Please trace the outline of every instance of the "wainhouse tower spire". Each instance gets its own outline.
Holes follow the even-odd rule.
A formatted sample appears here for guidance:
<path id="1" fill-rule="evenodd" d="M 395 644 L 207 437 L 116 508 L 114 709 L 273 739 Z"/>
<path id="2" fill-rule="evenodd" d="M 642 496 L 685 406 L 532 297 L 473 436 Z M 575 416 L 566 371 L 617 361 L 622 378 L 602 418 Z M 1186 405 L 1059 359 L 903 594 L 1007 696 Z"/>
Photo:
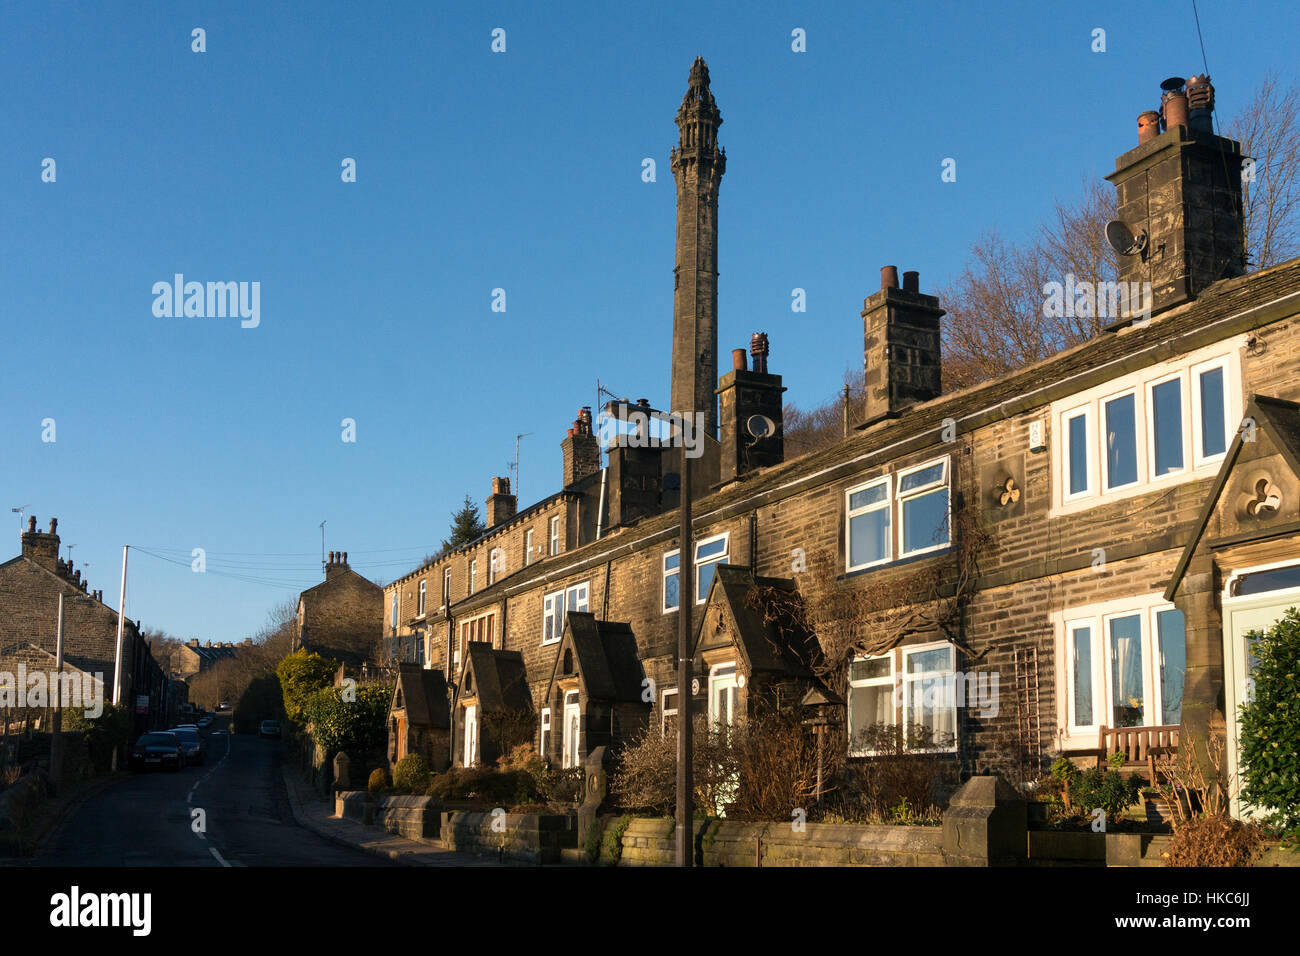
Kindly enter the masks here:
<path id="1" fill-rule="evenodd" d="M 717 314 L 717 218 L 719 185 L 726 166 L 726 153 L 717 144 L 717 132 L 722 120 L 710 88 L 709 72 L 703 57 L 697 57 L 690 70 L 688 89 L 675 119 L 680 131 L 678 146 L 671 151 L 671 166 L 676 184 L 677 216 L 671 402 L 671 412 L 704 413 L 705 434 L 716 439 L 718 418 L 716 402 L 718 333 Z"/>

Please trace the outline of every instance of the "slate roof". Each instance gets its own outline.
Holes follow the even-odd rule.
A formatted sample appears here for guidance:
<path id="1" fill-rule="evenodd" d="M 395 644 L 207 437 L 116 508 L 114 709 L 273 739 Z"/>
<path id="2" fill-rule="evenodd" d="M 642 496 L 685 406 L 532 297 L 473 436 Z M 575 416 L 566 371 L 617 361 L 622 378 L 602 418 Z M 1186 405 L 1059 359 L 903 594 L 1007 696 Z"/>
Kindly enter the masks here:
<path id="1" fill-rule="evenodd" d="M 468 642 L 466 674 L 473 674 L 473 691 L 465 692 L 463 679 L 459 695 L 476 697 L 479 708 L 484 712 L 512 710 L 531 711 L 531 699 L 526 682 L 522 655 L 516 651 L 494 650 L 488 642 Z"/>
<path id="2" fill-rule="evenodd" d="M 638 654 L 635 636 L 629 623 L 599 621 L 592 613 L 572 611 L 567 614 L 564 634 L 556 650 L 555 663 L 547 693 L 548 700 L 557 676 L 564 649 L 573 648 L 581 684 L 589 699 L 605 701 L 642 702 L 644 672 Z"/>
<path id="3" fill-rule="evenodd" d="M 411 726 L 445 729 L 450 728 L 450 715 L 445 677 L 441 669 L 426 669 L 416 663 L 400 663 L 398 667 L 397 681 L 389 711 L 403 709 Z M 398 708 L 396 704 L 399 690 L 402 696 L 402 707 Z"/>
<path id="4" fill-rule="evenodd" d="M 735 643 L 743 657 L 751 674 L 764 671 L 814 678 L 810 664 L 815 663 L 819 646 L 812 631 L 786 614 L 781 617 L 786 623 L 785 634 L 778 622 L 765 615 L 761 600 L 752 598 L 756 588 L 772 588 L 785 600 L 802 603 L 802 599 L 793 580 L 756 576 L 747 566 L 721 565 L 716 569 L 706 603 L 706 613 L 699 615 L 695 640 L 695 651 L 700 649 L 708 609 L 718 603 L 731 622 Z"/>

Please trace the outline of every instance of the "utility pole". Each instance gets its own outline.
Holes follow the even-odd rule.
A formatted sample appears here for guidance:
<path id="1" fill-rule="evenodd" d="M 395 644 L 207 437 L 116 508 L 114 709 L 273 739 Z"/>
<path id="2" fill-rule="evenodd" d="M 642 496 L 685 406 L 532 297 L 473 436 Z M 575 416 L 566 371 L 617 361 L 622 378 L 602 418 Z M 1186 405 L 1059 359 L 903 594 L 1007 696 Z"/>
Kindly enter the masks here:
<path id="1" fill-rule="evenodd" d="M 113 704 L 118 705 L 121 700 L 124 612 L 128 555 L 129 546 L 123 545 L 123 552 L 119 601 L 119 612 L 116 639 L 116 645 L 113 692 Z"/>
<path id="2" fill-rule="evenodd" d="M 50 755 L 50 774 L 52 786 L 56 793 L 61 790 L 63 765 L 62 714 L 62 677 L 64 658 L 64 594 L 60 592 L 58 598 L 57 635 L 56 640 L 56 662 L 57 684 L 52 688 L 55 698 L 55 710 L 53 718 Z"/>
<path id="3" fill-rule="evenodd" d="M 693 786 L 692 691 L 691 624 L 694 601 L 694 567 L 691 531 L 691 465 L 684 434 L 685 422 L 683 418 L 681 436 L 679 588 L 678 659 L 677 695 L 678 705 L 677 776 L 675 844 L 677 866 L 688 868 L 693 865 Z"/>

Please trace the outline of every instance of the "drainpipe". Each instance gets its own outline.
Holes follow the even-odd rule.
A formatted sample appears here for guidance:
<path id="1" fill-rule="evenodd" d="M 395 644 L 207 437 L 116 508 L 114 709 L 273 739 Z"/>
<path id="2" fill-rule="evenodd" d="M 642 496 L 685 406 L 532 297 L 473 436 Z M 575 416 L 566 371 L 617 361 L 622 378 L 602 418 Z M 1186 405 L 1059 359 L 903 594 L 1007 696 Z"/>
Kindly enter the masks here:
<path id="1" fill-rule="evenodd" d="M 607 467 L 603 467 L 601 471 L 602 476 L 596 527 L 596 539 L 598 540 L 602 537 L 603 523 L 606 501 Z"/>
<path id="2" fill-rule="evenodd" d="M 757 575 L 757 561 L 756 556 L 757 534 L 757 510 L 751 512 L 749 523 L 749 561 L 751 573 Z"/>

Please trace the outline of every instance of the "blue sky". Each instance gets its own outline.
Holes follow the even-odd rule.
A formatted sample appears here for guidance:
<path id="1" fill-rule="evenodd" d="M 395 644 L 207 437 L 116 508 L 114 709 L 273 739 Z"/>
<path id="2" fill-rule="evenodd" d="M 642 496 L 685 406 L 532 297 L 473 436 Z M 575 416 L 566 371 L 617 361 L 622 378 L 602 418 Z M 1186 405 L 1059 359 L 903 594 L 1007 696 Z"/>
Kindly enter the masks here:
<path id="1" fill-rule="evenodd" d="M 561 439 L 580 405 L 594 403 L 597 376 L 620 394 L 666 406 L 671 342 L 674 192 L 667 159 L 690 64 L 698 53 L 709 62 L 729 163 L 720 194 L 720 354 L 765 329 L 790 401 L 809 406 L 830 396 L 861 357 L 861 305 L 886 263 L 919 270 L 924 291 L 960 272 L 969 244 L 988 227 L 1017 240 L 1136 141 L 1136 114 L 1157 104 L 1159 80 L 1202 70 L 1190 2 L 827 4 L 40 3 L 0 4 L 0 83 L 6 93 L 0 164 L 0 298 L 5 354 L 0 380 L 0 524 L 11 522 L 0 560 L 18 552 L 16 506 L 59 524 L 76 562 L 115 604 L 123 543 L 180 560 L 132 553 L 127 614 L 184 637 L 234 641 L 255 632 L 273 604 L 320 580 L 320 531 L 366 575 L 391 581 L 438 545 L 466 491 L 481 503 L 521 440 L 521 486 L 527 502 L 558 489 Z M 1291 2 L 1201 2 L 1200 15 L 1221 118 L 1232 115 L 1272 67 L 1291 80 L 1300 18 Z M 260 326 L 244 329 L 236 318 L 156 318 L 151 287 L 179 272 L 196 281 L 260 281 Z M 189 571 L 191 549 L 206 549 L 208 574 Z M 957 182 L 941 183 L 940 162 L 957 159 Z M 807 290 L 807 312 L 790 312 L 793 288 Z M 792 29 L 807 30 L 807 53 L 791 52 Z M 357 182 L 340 181 L 343 158 L 356 159 Z M 642 158 L 657 160 L 657 182 L 642 182 Z M 191 52 L 192 28 L 206 30 L 206 53 Z M 506 289 L 506 313 L 491 312 L 492 289 Z M 1106 29 L 1106 53 L 1091 52 L 1093 28 Z M 489 50 L 495 27 L 506 29 L 506 53 Z M 356 442 L 341 441 L 343 418 L 356 420 Z M 56 160 L 56 182 L 41 182 L 44 158 Z M 55 419 L 55 442 L 41 441 L 44 419 Z"/>

